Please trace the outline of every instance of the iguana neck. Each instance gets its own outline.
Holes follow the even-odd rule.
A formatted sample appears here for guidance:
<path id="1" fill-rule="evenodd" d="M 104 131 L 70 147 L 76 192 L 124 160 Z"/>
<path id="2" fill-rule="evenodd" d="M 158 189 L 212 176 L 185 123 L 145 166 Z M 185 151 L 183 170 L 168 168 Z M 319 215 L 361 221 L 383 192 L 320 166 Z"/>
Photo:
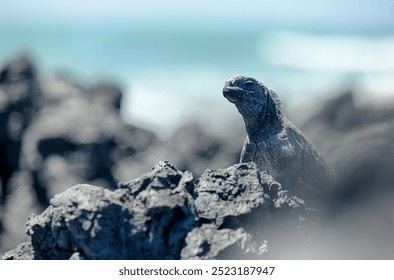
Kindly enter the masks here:
<path id="1" fill-rule="evenodd" d="M 283 116 L 281 112 L 277 108 L 276 104 L 268 94 L 266 104 L 263 108 L 261 112 L 255 116 L 245 117 L 244 118 L 245 125 L 248 136 L 256 142 L 261 142 L 258 140 L 263 139 L 267 136 L 279 133 L 283 128 Z"/>

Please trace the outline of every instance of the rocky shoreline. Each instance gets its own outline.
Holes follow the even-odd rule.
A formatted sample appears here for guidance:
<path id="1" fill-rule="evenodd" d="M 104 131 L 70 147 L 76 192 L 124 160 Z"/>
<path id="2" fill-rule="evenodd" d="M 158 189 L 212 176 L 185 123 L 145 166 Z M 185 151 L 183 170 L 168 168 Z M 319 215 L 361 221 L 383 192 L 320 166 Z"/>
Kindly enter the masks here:
<path id="1" fill-rule="evenodd" d="M 0 224 L 0 252 L 3 259 L 230 259 L 356 258 L 381 259 L 394 257 L 394 229 L 392 184 L 394 176 L 391 170 L 394 162 L 394 106 L 388 104 L 382 109 L 375 105 L 355 106 L 354 93 L 346 92 L 331 100 L 303 126 L 303 130 L 338 173 L 340 179 L 318 209 L 313 209 L 304 203 L 303 198 L 292 195 L 265 172 L 259 172 L 254 164 L 237 164 L 244 134 L 236 130 L 231 140 L 211 135 L 198 123 L 186 123 L 166 140 L 160 139 L 153 132 L 125 123 L 119 115 L 122 98 L 121 90 L 115 85 L 104 83 L 84 87 L 62 77 L 41 77 L 29 57 L 20 57 L 4 65 L 0 72 L 0 175 L 1 179 Z"/>

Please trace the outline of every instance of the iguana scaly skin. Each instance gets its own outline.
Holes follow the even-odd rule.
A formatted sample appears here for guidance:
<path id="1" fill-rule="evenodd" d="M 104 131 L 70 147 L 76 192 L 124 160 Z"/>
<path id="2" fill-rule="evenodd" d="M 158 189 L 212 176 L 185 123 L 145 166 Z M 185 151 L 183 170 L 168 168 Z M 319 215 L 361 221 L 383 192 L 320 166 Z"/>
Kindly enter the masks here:
<path id="1" fill-rule="evenodd" d="M 326 162 L 313 145 L 296 126 L 285 117 L 282 112 L 282 106 L 276 93 L 253 78 L 240 75 L 232 78 L 225 83 L 223 94 L 230 102 L 234 104 L 244 119 L 247 135 L 241 155 L 240 162 L 255 162 L 261 171 L 266 171 L 287 189 L 301 198 L 313 204 L 331 183 L 335 176 L 334 170 L 329 167 Z"/>

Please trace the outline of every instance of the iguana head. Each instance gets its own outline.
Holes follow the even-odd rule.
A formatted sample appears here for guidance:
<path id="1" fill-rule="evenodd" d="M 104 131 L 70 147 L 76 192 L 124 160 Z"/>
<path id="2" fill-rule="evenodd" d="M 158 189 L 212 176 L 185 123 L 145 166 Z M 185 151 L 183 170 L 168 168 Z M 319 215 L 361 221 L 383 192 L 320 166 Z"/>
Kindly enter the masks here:
<path id="1" fill-rule="evenodd" d="M 228 99 L 232 103 L 236 106 L 238 110 L 244 118 L 252 117 L 260 114 L 264 114 L 267 109 L 268 102 L 270 101 L 269 98 L 270 90 L 263 85 L 255 79 L 247 76 L 239 75 L 227 80 L 223 89 L 223 93 L 224 97 Z"/>

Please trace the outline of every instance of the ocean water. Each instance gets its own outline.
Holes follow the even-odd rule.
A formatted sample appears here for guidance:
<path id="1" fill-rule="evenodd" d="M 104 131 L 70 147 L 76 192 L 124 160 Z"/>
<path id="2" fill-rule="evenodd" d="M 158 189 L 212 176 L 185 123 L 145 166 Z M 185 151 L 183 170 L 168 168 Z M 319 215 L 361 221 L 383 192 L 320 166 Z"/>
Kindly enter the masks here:
<path id="1" fill-rule="evenodd" d="M 41 75 L 65 74 L 87 85 L 99 80 L 108 80 L 119 84 L 125 93 L 122 114 L 127 121 L 152 129 L 165 137 L 178 125 L 189 118 L 198 118 L 210 124 L 220 125 L 225 119 L 237 115 L 235 108 L 223 98 L 221 91 L 225 81 L 232 76 L 240 73 L 253 76 L 278 92 L 288 110 L 301 121 L 306 117 L 305 108 L 318 108 L 314 104 L 318 104 L 348 88 L 355 88 L 364 98 L 374 98 L 378 96 L 394 96 L 394 33 L 386 32 L 380 34 L 340 30 L 318 30 L 310 28 L 291 28 L 255 27 L 239 28 L 232 26 L 218 28 L 207 25 L 200 26 L 160 25 L 124 25 L 69 25 L 4 25 L 0 26 L 0 64 L 21 53 L 28 53 L 37 64 Z"/>

